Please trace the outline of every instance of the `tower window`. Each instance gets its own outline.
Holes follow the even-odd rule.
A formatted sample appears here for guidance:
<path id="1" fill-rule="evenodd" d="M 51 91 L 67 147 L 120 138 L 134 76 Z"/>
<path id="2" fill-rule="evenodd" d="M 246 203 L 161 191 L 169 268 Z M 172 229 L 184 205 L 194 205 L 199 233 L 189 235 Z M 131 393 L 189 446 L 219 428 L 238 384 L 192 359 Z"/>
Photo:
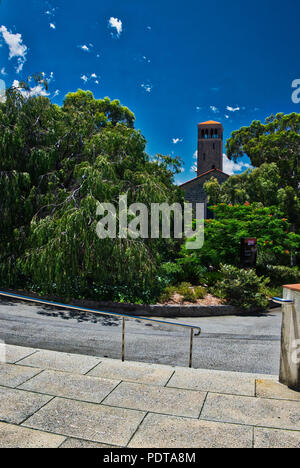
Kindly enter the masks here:
<path id="1" fill-rule="evenodd" d="M 213 143 L 213 148 L 215 151 L 215 143 Z"/>
<path id="2" fill-rule="evenodd" d="M 206 158 L 206 153 L 203 153 L 203 160 L 207 159 Z"/>

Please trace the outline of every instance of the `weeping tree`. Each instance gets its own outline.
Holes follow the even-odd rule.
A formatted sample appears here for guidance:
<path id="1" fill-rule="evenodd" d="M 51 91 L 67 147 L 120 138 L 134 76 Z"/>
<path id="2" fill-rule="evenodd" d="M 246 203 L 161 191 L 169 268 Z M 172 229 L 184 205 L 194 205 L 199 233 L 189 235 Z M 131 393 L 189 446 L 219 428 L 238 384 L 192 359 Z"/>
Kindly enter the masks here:
<path id="1" fill-rule="evenodd" d="M 0 280 L 3 287 L 24 287 L 46 293 L 53 293 L 67 297 L 92 297 L 105 299 L 143 301 L 152 299 L 159 293 L 160 264 L 176 254 L 180 246 L 177 241 L 161 239 L 99 239 L 96 233 L 97 218 L 96 213 L 98 201 L 117 204 L 120 195 L 127 195 L 128 203 L 142 202 L 150 207 L 151 203 L 182 202 L 182 192 L 174 185 L 173 177 L 180 169 L 180 159 L 159 155 L 152 159 L 145 152 L 146 140 L 134 127 L 135 115 L 116 100 L 112 101 L 108 98 L 96 100 L 91 92 L 79 90 L 66 96 L 62 107 L 55 105 L 46 97 L 32 97 L 23 89 L 9 89 L 6 94 L 6 101 L 0 104 L 0 207 L 1 220 L 0 241 Z"/>

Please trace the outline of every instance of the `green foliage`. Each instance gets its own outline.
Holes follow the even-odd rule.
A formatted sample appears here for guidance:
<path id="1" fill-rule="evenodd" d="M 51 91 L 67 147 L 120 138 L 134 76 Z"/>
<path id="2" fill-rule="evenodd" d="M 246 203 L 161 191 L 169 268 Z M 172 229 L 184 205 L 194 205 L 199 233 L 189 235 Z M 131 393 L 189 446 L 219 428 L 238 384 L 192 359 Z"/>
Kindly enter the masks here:
<path id="1" fill-rule="evenodd" d="M 159 297 L 159 302 L 162 303 L 167 303 L 172 297 L 176 292 L 177 290 L 176 286 L 167 286 L 161 293 Z"/>
<path id="2" fill-rule="evenodd" d="M 175 294 L 182 296 L 181 302 L 187 302 L 196 303 L 198 299 L 203 299 L 206 294 L 206 289 L 201 286 L 193 287 L 190 283 L 186 282 L 182 282 L 176 286 L 167 286 L 161 294 L 159 299 L 161 303 L 165 303 L 169 301 Z"/>
<path id="3" fill-rule="evenodd" d="M 272 115 L 266 119 L 265 125 L 258 121 L 254 121 L 249 127 L 244 127 L 232 133 L 231 138 L 227 141 L 226 148 L 228 157 L 235 160 L 247 153 L 254 167 L 258 167 L 265 163 L 269 164 L 275 162 L 279 170 L 280 176 L 283 180 L 283 184 L 286 185 L 286 180 L 296 190 L 298 190 L 298 183 L 300 176 L 300 169 L 298 164 L 300 143 L 300 114 L 294 113 L 287 115 L 279 112 L 276 116 Z"/>
<path id="4" fill-rule="evenodd" d="M 178 294 L 179 294 L 183 297 L 183 301 L 188 302 L 196 302 L 197 300 L 196 294 L 195 293 L 193 289 L 191 284 L 186 282 L 184 282 L 179 285 L 178 284 L 177 290 Z"/>
<path id="5" fill-rule="evenodd" d="M 278 203 L 287 218 L 299 228 L 300 224 L 300 199 L 299 192 L 300 170 L 299 162 L 300 150 L 300 114 L 294 113 L 287 115 L 280 113 L 275 116 L 271 115 L 264 124 L 256 120 L 248 127 L 244 127 L 232 133 L 231 137 L 226 143 L 227 156 L 235 161 L 246 154 L 250 159 L 253 166 L 258 168 L 252 172 L 229 178 L 224 187 L 219 188 L 215 182 L 207 187 L 212 201 L 214 199 L 213 204 L 222 201 L 226 203 L 261 202 L 266 206 Z"/>
<path id="6" fill-rule="evenodd" d="M 215 295 L 225 299 L 227 303 L 234 306 L 239 310 L 245 312 L 261 312 L 267 309 L 268 305 L 268 300 L 266 296 L 267 292 L 266 288 L 269 281 L 269 279 L 261 278 L 257 276 L 254 270 L 249 270 L 239 269 L 230 265 L 221 265 L 222 280 L 218 282 L 214 290 Z"/>
<path id="7" fill-rule="evenodd" d="M 161 278 L 165 285 L 173 285 L 177 284 L 182 281 L 183 273 L 184 275 L 183 270 L 181 265 L 177 263 L 169 262 L 161 264 Z"/>
<path id="8" fill-rule="evenodd" d="M 280 286 L 290 284 L 296 284 L 300 283 L 300 271 L 299 267 L 289 267 L 281 265 L 266 265 L 265 268 L 260 267 L 258 270 L 259 273 L 269 277 L 272 285 L 276 286 Z"/>
<path id="9" fill-rule="evenodd" d="M 206 290 L 205 288 L 201 286 L 196 286 L 198 287 L 194 287 L 194 292 L 197 299 L 204 299 L 204 298 L 206 294 Z"/>
<path id="10" fill-rule="evenodd" d="M 107 98 L 95 100 L 91 92 L 79 90 L 66 96 L 63 107 L 54 106 L 46 97 L 26 97 L 17 89 L 7 90 L 6 102 L 0 104 L 0 212 L 1 218 L 0 241 L 0 281 L 2 286 L 25 287 L 45 293 L 53 293 L 67 297 L 90 297 L 120 301 L 151 302 L 159 293 L 163 284 L 157 280 L 160 273 L 160 263 L 169 261 L 179 247 L 179 241 L 160 239 L 99 239 L 96 234 L 96 209 L 98 201 L 118 204 L 119 195 L 127 194 L 128 203 L 143 202 L 149 207 L 150 203 L 168 203 L 181 202 L 183 195 L 179 188 L 175 186 L 173 178 L 180 164 L 179 159 L 159 155 L 152 161 L 145 151 L 146 141 L 139 131 L 134 129 L 134 114 L 117 100 L 111 101 Z"/>
<path id="11" fill-rule="evenodd" d="M 277 264 L 289 264 L 291 256 L 296 254 L 300 245 L 300 235 L 289 231 L 290 224 L 277 207 L 264 207 L 257 203 L 251 204 L 246 203 L 245 205 L 236 205 L 234 206 L 223 204 L 216 205 L 210 208 L 214 213 L 215 219 L 205 220 L 205 241 L 202 249 L 195 251 L 187 251 L 183 245 L 181 252 L 184 264 L 195 265 L 199 268 L 204 266 L 208 267 L 211 266 L 217 269 L 221 263 L 239 266 L 240 258 L 240 239 L 243 237 L 256 237 L 258 240 L 258 248 L 260 252 L 268 253 L 274 256 Z"/>

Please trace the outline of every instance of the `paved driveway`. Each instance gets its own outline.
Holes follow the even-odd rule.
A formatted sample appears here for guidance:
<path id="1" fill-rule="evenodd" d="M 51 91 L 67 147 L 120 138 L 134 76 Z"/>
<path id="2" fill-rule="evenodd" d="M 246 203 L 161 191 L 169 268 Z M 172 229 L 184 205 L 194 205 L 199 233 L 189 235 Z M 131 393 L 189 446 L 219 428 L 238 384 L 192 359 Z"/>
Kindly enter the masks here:
<path id="1" fill-rule="evenodd" d="M 79 313 L 24 303 L 1 300 L 0 305 L 0 339 L 9 344 L 113 358 L 119 358 L 121 354 L 121 319 L 109 316 L 86 316 Z M 267 314 L 259 316 L 171 319 L 175 322 L 183 322 L 201 326 L 203 331 L 201 337 L 195 337 L 194 344 L 193 366 L 197 368 L 246 372 L 278 375 L 279 367 L 281 313 L 279 309 L 274 309 Z M 126 360 L 184 366 L 188 365 L 189 351 L 189 331 L 168 325 L 142 322 L 137 319 L 126 321 Z"/>

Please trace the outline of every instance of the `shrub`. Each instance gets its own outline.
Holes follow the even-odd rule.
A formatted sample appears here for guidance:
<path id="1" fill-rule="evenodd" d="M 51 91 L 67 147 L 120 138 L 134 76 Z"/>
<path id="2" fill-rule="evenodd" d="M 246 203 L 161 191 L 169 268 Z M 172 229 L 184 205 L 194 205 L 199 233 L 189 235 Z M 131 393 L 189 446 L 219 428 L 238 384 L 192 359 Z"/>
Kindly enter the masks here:
<path id="1" fill-rule="evenodd" d="M 226 300 L 227 303 L 234 306 L 241 311 L 253 312 L 264 311 L 268 306 L 268 301 L 267 297 L 266 286 L 269 282 L 269 278 L 258 277 L 254 270 L 249 270 L 239 269 L 230 265 L 221 265 L 221 272 L 223 276 L 222 280 L 218 282 L 214 290 L 215 295 Z"/>
<path id="2" fill-rule="evenodd" d="M 161 274 L 163 282 L 167 285 L 171 285 L 178 284 L 182 279 L 184 274 L 181 265 L 171 262 L 166 262 L 168 263 L 163 263 L 161 266 Z"/>
<path id="3" fill-rule="evenodd" d="M 196 299 L 203 299 L 205 297 L 206 293 L 206 289 L 204 287 L 200 286 L 194 288 L 194 292 L 196 297 Z"/>
<path id="4" fill-rule="evenodd" d="M 183 301 L 190 302 L 196 302 L 197 300 L 196 294 L 195 293 L 190 283 L 181 283 L 177 288 L 177 292 L 181 295 L 183 296 Z"/>
<path id="5" fill-rule="evenodd" d="M 300 269 L 297 267 L 290 267 L 279 265 L 280 266 L 272 265 L 267 265 L 264 270 L 264 274 L 270 278 L 272 285 L 277 286 L 281 286 L 287 284 L 296 284 L 300 282 Z"/>
<path id="6" fill-rule="evenodd" d="M 167 286 L 161 294 L 159 298 L 159 302 L 161 303 L 165 303 L 169 301 L 175 293 L 176 291 L 176 287 L 174 286 Z"/>

